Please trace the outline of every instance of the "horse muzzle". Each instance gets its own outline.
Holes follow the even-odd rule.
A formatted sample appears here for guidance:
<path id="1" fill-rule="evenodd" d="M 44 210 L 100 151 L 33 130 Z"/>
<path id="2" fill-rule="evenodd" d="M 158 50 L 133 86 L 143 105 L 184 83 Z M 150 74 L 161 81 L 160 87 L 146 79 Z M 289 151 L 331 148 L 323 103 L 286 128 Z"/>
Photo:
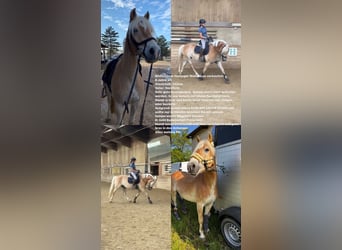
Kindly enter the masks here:
<path id="1" fill-rule="evenodd" d="M 154 63 L 155 62 L 159 59 L 161 51 L 160 47 L 158 45 L 154 40 L 149 40 L 151 41 L 147 42 L 145 47 L 143 51 L 143 55 L 146 61 L 146 62 L 150 63 Z"/>

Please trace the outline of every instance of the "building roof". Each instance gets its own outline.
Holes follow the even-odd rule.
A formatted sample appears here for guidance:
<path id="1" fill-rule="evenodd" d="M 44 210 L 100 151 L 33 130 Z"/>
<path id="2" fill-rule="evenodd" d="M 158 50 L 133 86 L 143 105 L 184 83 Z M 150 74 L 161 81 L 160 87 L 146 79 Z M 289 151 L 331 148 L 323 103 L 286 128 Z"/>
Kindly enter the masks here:
<path id="1" fill-rule="evenodd" d="M 110 125 L 102 125 L 101 144 L 101 152 L 107 152 L 107 149 L 118 150 L 118 145 L 123 145 L 127 147 L 131 147 L 133 140 L 138 140 L 147 143 L 151 140 L 158 137 L 163 136 L 163 134 L 156 134 L 153 127 L 143 126 L 131 126 L 127 125 L 116 128 Z"/>

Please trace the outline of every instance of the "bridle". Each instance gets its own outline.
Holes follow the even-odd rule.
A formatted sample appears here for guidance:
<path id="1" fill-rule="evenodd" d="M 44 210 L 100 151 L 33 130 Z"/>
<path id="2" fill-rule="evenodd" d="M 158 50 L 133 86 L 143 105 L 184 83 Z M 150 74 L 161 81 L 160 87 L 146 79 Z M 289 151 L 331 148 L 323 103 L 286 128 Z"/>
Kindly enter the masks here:
<path id="1" fill-rule="evenodd" d="M 133 43 L 135 46 L 137 51 L 139 50 L 139 46 L 144 45 L 144 47 L 142 53 L 137 54 L 140 55 L 138 56 L 145 55 L 145 51 L 147 43 L 152 40 L 157 41 L 153 36 L 152 38 L 152 36 L 140 42 L 137 42 L 131 32 L 130 34 L 130 38 Z"/>

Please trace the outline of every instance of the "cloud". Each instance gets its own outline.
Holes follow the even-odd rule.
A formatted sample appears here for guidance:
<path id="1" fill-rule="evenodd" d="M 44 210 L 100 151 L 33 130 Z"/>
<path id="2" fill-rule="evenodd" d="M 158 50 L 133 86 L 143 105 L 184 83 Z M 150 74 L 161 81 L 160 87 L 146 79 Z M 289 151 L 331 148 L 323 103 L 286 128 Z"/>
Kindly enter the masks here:
<path id="1" fill-rule="evenodd" d="M 106 15 L 102 17 L 104 18 L 102 19 L 110 20 L 108 21 L 113 21 L 113 20 L 112 16 Z"/>
<path id="2" fill-rule="evenodd" d="M 171 18 L 171 9 L 169 8 L 165 9 L 161 14 L 157 13 L 155 13 L 151 14 L 151 19 L 166 20 L 170 20 Z"/>
<path id="3" fill-rule="evenodd" d="M 124 1 L 122 0 L 111 0 L 112 3 L 114 3 L 114 7 L 117 8 L 127 8 L 131 9 L 135 8 L 135 3 L 131 0 Z"/>
<path id="4" fill-rule="evenodd" d="M 115 20 L 115 24 L 116 24 L 118 28 L 124 31 L 126 31 L 128 27 L 128 23 L 121 20 Z"/>

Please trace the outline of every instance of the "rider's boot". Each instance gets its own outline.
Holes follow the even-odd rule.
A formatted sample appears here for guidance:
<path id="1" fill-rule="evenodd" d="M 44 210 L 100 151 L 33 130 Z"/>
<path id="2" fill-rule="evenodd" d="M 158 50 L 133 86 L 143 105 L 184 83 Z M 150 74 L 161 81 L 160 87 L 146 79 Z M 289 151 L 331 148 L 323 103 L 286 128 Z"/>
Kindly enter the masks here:
<path id="1" fill-rule="evenodd" d="M 200 49 L 199 58 L 201 62 L 205 62 L 205 58 L 203 54 L 204 50 L 203 48 Z"/>

